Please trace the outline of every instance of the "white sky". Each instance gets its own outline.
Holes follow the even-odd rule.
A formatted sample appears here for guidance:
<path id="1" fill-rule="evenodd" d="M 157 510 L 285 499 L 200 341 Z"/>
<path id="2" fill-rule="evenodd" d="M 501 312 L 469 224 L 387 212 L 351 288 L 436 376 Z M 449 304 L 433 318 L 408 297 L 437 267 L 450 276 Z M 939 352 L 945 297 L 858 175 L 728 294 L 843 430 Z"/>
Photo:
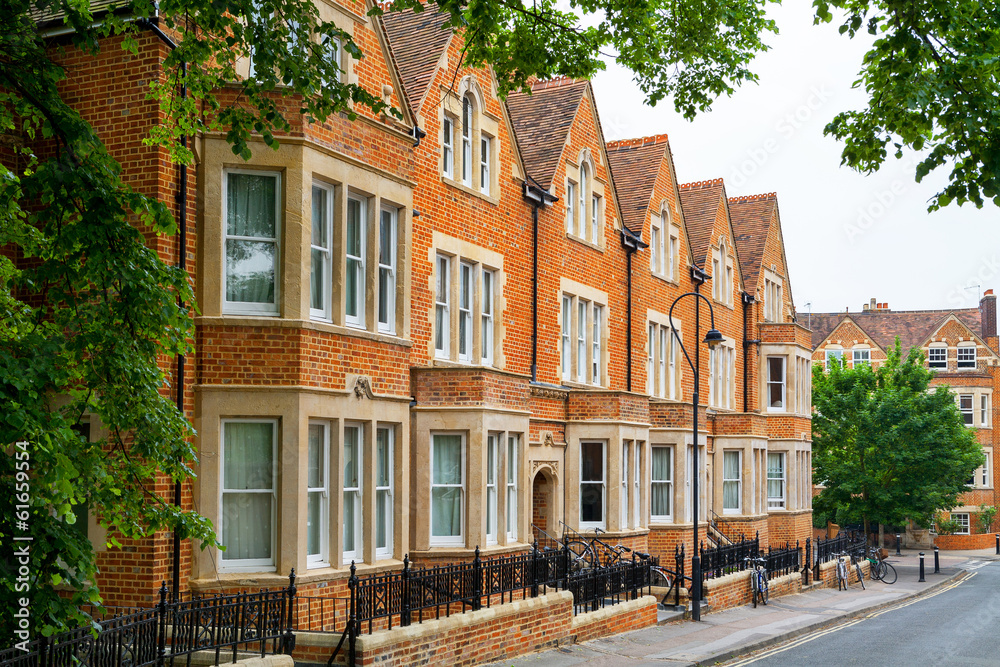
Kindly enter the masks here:
<path id="1" fill-rule="evenodd" d="M 679 183 L 723 177 L 729 197 L 773 191 L 777 193 L 795 306 L 812 312 L 857 311 L 873 297 L 895 309 L 925 309 L 975 306 L 982 290 L 1000 287 L 1000 209 L 989 203 L 980 210 L 969 204 L 927 213 L 927 200 L 945 181 L 946 173 L 932 174 L 919 185 L 913 180 L 913 159 L 891 160 L 877 174 L 866 176 L 840 166 L 841 143 L 822 135 L 823 126 L 839 111 L 863 106 L 864 94 L 850 87 L 857 77 L 866 43 L 837 34 L 837 24 L 812 25 L 811 3 L 789 2 L 771 9 L 781 33 L 766 40 L 772 48 L 751 65 L 761 79 L 714 103 L 713 110 L 690 123 L 674 112 L 670 99 L 650 109 L 628 71 L 612 64 L 592 80 L 606 141 L 668 132 Z"/>

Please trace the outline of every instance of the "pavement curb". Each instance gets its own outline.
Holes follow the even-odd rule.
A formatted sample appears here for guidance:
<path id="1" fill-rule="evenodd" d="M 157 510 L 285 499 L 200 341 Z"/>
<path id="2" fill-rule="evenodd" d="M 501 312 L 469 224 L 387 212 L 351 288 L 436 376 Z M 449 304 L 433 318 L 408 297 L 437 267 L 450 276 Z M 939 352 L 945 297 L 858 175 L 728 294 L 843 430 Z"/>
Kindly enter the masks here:
<path id="1" fill-rule="evenodd" d="M 855 619 L 886 608 L 892 607 L 906 601 L 920 598 L 948 585 L 964 579 L 970 575 L 969 571 L 961 570 L 925 589 L 892 601 L 885 602 L 858 609 L 833 618 L 815 622 L 780 635 L 754 642 L 737 648 L 724 651 L 696 662 L 692 662 L 687 664 L 707 667 L 719 664 L 740 656 L 774 646 L 811 633 L 838 625 L 846 621 Z"/>

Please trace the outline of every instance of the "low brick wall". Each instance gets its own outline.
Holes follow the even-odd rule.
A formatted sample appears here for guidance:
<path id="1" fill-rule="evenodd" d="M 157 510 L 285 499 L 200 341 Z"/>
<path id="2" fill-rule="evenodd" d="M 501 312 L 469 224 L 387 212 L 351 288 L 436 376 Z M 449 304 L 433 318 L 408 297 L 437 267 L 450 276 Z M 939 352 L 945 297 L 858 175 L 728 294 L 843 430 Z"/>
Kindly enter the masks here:
<path id="1" fill-rule="evenodd" d="M 752 603 L 752 592 L 750 586 L 751 570 L 746 570 L 721 577 L 707 580 L 704 585 L 703 597 L 713 610 L 720 610 Z M 796 594 L 802 591 L 802 576 L 800 572 L 793 573 L 770 579 L 768 583 L 768 592 L 770 598 Z"/>
<path id="2" fill-rule="evenodd" d="M 974 550 L 990 548 L 995 546 L 996 537 L 994 533 L 986 533 L 984 534 L 960 535 L 937 535 L 933 543 L 941 550 Z"/>
<path id="3" fill-rule="evenodd" d="M 836 572 L 837 559 L 820 564 L 820 576 L 816 581 L 822 588 L 838 588 L 838 582 Z M 857 584 L 858 580 L 855 566 L 848 566 L 848 584 Z M 862 572 L 863 576 L 868 576 L 870 565 L 869 561 L 866 559 L 861 562 Z"/>
<path id="4" fill-rule="evenodd" d="M 356 665 L 407 666 L 418 664 L 469 666 L 501 660 L 569 643 L 584 641 L 654 625 L 657 619 L 655 598 L 648 596 L 574 617 L 572 594 L 563 590 L 490 608 L 371 634 L 358 637 L 356 645 Z M 340 639 L 340 634 L 296 633 L 295 662 L 326 663 Z M 337 664 L 346 664 L 347 642 L 338 655 Z"/>

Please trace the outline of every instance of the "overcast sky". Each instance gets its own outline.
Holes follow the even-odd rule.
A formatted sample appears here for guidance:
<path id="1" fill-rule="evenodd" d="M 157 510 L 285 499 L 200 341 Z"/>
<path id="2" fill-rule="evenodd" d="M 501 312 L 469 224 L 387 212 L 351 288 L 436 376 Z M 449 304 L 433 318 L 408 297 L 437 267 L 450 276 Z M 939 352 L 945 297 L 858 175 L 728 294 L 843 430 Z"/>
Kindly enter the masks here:
<path id="1" fill-rule="evenodd" d="M 864 96 L 852 88 L 867 44 L 838 35 L 836 24 L 813 26 L 810 2 L 788 2 L 771 10 L 781 32 L 767 40 L 773 49 L 754 60 L 753 69 L 761 79 L 714 103 L 713 110 L 690 123 L 674 112 L 669 100 L 650 109 L 628 71 L 610 64 L 608 70 L 595 76 L 593 83 L 606 141 L 668 132 L 679 183 L 723 177 L 729 197 L 773 191 L 777 193 L 794 300 L 798 310 L 816 312 L 857 311 L 873 297 L 895 309 L 925 309 L 975 306 L 982 290 L 1000 288 L 1000 208 L 988 203 L 981 211 L 969 204 L 928 214 L 926 200 L 944 184 L 946 174 L 933 174 L 918 185 L 913 178 L 913 159 L 891 160 L 878 173 L 866 177 L 840 165 L 841 144 L 823 135 L 823 127 L 839 111 L 863 106 Z"/>

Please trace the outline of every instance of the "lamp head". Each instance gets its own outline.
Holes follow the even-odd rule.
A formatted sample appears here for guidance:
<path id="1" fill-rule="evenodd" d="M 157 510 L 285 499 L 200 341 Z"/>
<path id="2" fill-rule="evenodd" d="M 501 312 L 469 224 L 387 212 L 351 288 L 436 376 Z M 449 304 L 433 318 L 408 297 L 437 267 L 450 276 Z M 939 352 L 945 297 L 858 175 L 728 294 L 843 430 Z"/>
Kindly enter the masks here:
<path id="1" fill-rule="evenodd" d="M 724 341 L 724 338 L 720 331 L 711 328 L 706 335 L 704 341 L 711 350 Z"/>

